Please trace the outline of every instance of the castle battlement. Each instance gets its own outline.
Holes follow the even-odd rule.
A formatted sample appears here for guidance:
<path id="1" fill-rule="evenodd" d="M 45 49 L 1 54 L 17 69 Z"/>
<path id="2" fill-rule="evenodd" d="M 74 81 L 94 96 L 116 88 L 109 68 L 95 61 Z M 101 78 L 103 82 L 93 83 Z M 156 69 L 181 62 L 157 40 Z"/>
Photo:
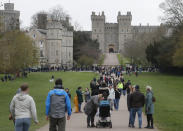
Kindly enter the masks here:
<path id="1" fill-rule="evenodd" d="M 92 26 L 92 39 L 94 40 L 98 40 L 100 46 L 99 47 L 99 48 L 103 53 L 108 52 L 112 52 L 110 51 L 117 52 L 123 52 L 124 46 L 124 45 L 128 40 L 132 40 L 134 35 L 137 33 L 147 33 L 156 31 L 159 27 L 160 26 L 150 26 L 149 24 L 145 26 L 143 25 L 138 26 L 134 26 L 130 23 L 132 23 L 132 14 L 129 10 L 126 14 L 122 14 L 121 12 L 118 12 L 117 19 L 117 23 L 109 23 L 105 22 L 105 14 L 104 12 L 97 14 L 94 12 L 93 11 L 91 16 Z"/>

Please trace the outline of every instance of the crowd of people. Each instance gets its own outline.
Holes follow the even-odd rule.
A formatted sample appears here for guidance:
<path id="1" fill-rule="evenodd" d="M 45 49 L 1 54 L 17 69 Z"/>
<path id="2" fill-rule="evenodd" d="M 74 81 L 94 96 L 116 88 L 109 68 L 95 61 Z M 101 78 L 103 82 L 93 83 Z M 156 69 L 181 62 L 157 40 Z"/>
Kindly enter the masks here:
<path id="1" fill-rule="evenodd" d="M 142 128 L 142 113 L 144 105 L 147 117 L 147 126 L 144 128 L 153 129 L 154 129 L 153 121 L 154 107 L 155 97 L 154 97 L 152 92 L 152 88 L 149 86 L 146 87 L 146 96 L 144 96 L 144 94 L 140 92 L 140 87 L 141 86 L 137 85 L 132 86 L 131 80 L 125 81 L 121 68 L 103 68 L 100 72 L 100 78 L 97 80 L 95 77 L 90 83 L 91 94 L 88 89 L 87 87 L 86 92 L 82 92 L 82 88 L 80 87 L 78 88 L 76 92 L 78 99 L 78 104 L 79 112 L 83 112 L 81 110 L 81 106 L 83 102 L 83 95 L 87 98 L 85 107 L 85 113 L 86 113 L 88 117 L 87 122 L 87 127 L 95 127 L 94 120 L 94 118 L 97 112 L 97 108 L 99 103 L 98 99 L 101 99 L 101 95 L 103 95 L 104 94 L 100 94 L 100 89 L 104 88 L 108 88 L 108 90 L 109 94 L 108 94 L 107 98 L 110 104 L 111 111 L 115 110 L 118 111 L 119 109 L 120 100 L 121 96 L 126 96 L 127 94 L 127 105 L 129 113 L 129 125 L 127 125 L 131 128 L 135 128 L 135 126 L 134 126 L 136 114 L 138 115 L 139 124 L 139 128 Z M 91 103 L 93 104 L 91 107 Z"/>
<path id="2" fill-rule="evenodd" d="M 147 116 L 147 126 L 144 128 L 153 129 L 154 127 L 153 122 L 154 106 L 155 98 L 152 92 L 152 88 L 149 86 L 146 87 L 146 97 L 140 90 L 140 86 L 136 85 L 132 86 L 132 84 L 130 80 L 125 81 L 122 68 L 112 67 L 103 67 L 98 71 L 100 75 L 99 79 L 95 78 L 90 82 L 90 89 L 86 88 L 84 92 L 82 87 L 78 87 L 76 91 L 77 98 L 77 105 L 74 106 L 78 108 L 76 112 L 80 113 L 84 112 L 87 116 L 87 127 L 90 128 L 96 127 L 94 120 L 97 113 L 98 112 L 99 102 L 104 99 L 108 100 L 110 104 L 110 108 L 111 112 L 115 110 L 119 111 L 120 99 L 126 99 L 126 97 L 121 96 L 127 96 L 127 105 L 129 113 L 129 128 L 136 128 L 134 126 L 136 114 L 138 115 L 139 128 L 142 128 L 142 113 L 144 105 L 145 107 L 145 112 Z M 49 91 L 46 101 L 46 120 L 49 120 L 49 131 L 65 131 L 66 119 L 70 120 L 72 112 L 71 105 L 71 95 L 68 88 L 64 89 L 62 79 L 58 79 L 55 81 L 55 85 L 53 89 Z M 14 121 L 15 127 L 15 131 L 28 131 L 31 123 L 31 117 L 37 125 L 39 123 L 37 118 L 36 105 L 33 99 L 29 94 L 29 88 L 28 84 L 23 84 L 20 88 L 17 93 L 13 98 L 10 105 L 10 114 L 9 119 Z M 108 93 L 101 93 L 100 90 L 106 88 L 104 89 L 108 89 Z M 83 111 L 82 107 L 82 103 L 85 103 Z M 53 81 L 55 76 L 52 76 Z M 67 111 L 67 117 L 65 116 L 66 114 Z"/>

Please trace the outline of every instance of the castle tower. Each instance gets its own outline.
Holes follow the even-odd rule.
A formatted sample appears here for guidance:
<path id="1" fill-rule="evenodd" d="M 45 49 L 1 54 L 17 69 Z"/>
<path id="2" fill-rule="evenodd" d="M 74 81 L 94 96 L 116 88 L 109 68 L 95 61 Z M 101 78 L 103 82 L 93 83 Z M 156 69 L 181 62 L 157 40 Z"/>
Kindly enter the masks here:
<path id="1" fill-rule="evenodd" d="M 38 27 L 36 28 L 40 29 L 44 29 L 44 31 L 47 27 L 47 14 L 45 13 L 40 13 L 37 15 L 38 21 Z"/>
<path id="2" fill-rule="evenodd" d="M 61 65 L 62 59 L 62 52 L 61 48 L 62 44 L 62 32 L 63 28 L 61 23 L 56 21 L 53 21 L 48 19 L 47 28 L 46 41 L 47 41 L 46 45 L 47 59 L 49 65 L 52 66 L 57 66 L 57 67 Z"/>
<path id="3" fill-rule="evenodd" d="M 127 12 L 127 14 L 125 15 L 121 15 L 121 11 L 120 13 L 119 11 L 117 19 L 118 23 L 119 40 L 119 52 L 123 52 L 125 42 L 128 40 L 132 39 L 132 25 L 131 27 L 132 17 L 131 12 Z"/>
<path id="4" fill-rule="evenodd" d="M 7 31 L 19 29 L 20 24 L 19 22 L 20 12 L 15 10 L 14 9 L 14 3 L 5 3 L 4 6 L 4 10 L 0 10 L 0 16 L 1 20 L 0 18 L 0 23 L 2 23 L 2 25 L 0 31 L 5 32 Z"/>
<path id="5" fill-rule="evenodd" d="M 91 18 L 92 24 L 92 39 L 94 40 L 98 40 L 99 44 L 99 49 L 103 52 L 105 52 L 105 35 L 104 37 L 105 32 L 104 34 L 105 28 L 105 15 L 103 11 L 102 14 L 96 15 L 95 12 L 92 12 Z"/>

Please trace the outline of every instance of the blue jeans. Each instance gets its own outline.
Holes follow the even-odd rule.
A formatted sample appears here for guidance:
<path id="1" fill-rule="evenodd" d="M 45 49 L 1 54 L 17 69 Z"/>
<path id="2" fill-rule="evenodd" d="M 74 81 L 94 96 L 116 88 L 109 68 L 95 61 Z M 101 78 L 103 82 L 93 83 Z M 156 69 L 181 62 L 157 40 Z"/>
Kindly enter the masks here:
<path id="1" fill-rule="evenodd" d="M 78 104 L 79 110 L 80 113 L 81 111 L 81 107 L 82 103 L 80 103 Z"/>
<path id="2" fill-rule="evenodd" d="M 118 110 L 119 108 L 119 103 L 120 99 L 115 99 L 114 102 L 115 109 Z"/>
<path id="3" fill-rule="evenodd" d="M 123 92 L 124 97 L 126 94 L 126 90 L 122 90 Z"/>
<path id="4" fill-rule="evenodd" d="M 20 119 L 16 119 L 15 122 L 15 131 L 28 131 L 31 123 L 31 118 L 22 118 Z"/>
<path id="5" fill-rule="evenodd" d="M 138 114 L 139 128 L 143 127 L 142 126 L 142 108 L 133 108 L 131 109 L 132 113 L 132 123 L 131 123 L 133 127 L 134 125 L 136 116 L 136 112 Z"/>
<path id="6" fill-rule="evenodd" d="M 132 125 L 133 116 L 132 113 L 132 109 L 130 109 L 129 114 L 129 125 Z"/>

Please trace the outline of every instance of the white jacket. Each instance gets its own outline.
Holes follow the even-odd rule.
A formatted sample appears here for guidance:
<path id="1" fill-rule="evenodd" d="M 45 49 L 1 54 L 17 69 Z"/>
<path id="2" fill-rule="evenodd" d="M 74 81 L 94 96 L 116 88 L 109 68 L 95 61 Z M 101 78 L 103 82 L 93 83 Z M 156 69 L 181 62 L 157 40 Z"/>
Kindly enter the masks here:
<path id="1" fill-rule="evenodd" d="M 22 92 L 14 96 L 11 102 L 10 107 L 10 111 L 13 116 L 15 119 L 26 118 L 33 118 L 33 119 L 36 123 L 38 122 L 37 118 L 37 114 L 36 107 L 35 103 L 32 97 L 29 95 Z"/>
<path id="2" fill-rule="evenodd" d="M 109 89 L 109 94 L 108 99 L 110 99 L 114 100 L 115 98 L 115 92 L 113 88 L 111 89 Z"/>

